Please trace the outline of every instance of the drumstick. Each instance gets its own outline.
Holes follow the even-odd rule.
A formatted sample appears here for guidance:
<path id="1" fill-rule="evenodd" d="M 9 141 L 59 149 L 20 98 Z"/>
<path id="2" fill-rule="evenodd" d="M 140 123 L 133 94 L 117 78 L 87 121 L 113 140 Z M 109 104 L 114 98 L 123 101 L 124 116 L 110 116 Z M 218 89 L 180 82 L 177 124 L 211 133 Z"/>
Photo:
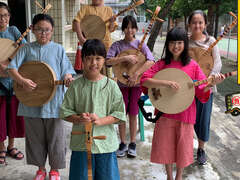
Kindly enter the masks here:
<path id="1" fill-rule="evenodd" d="M 118 14 L 114 15 L 115 17 L 115 18 L 119 16 L 125 12 L 131 10 L 132 9 L 136 9 L 134 8 L 144 3 L 144 0 L 140 0 L 136 2 L 134 0 L 134 3 L 128 7 L 120 11 Z M 109 19 L 105 21 L 105 23 L 109 22 L 111 18 L 109 18 Z"/>
<path id="2" fill-rule="evenodd" d="M 31 29 L 32 27 L 32 25 L 30 25 L 26 30 L 19 38 L 14 44 L 15 47 L 19 46 L 18 45 L 22 40 L 28 33 Z M 44 10 L 43 8 L 36 0 L 35 2 L 38 7 L 39 5 L 42 10 L 41 14 L 42 13 L 47 13 L 47 11 L 53 6 L 50 4 L 48 4 Z"/>
<path id="3" fill-rule="evenodd" d="M 202 55 L 205 56 L 212 51 L 213 47 L 226 35 L 227 35 L 227 34 L 237 23 L 237 17 L 234 13 L 230 12 L 229 13 L 230 15 L 234 17 L 234 19 L 232 23 L 224 30 L 223 34 L 218 37 L 216 41 L 212 43 L 209 47 Z"/>
<path id="4" fill-rule="evenodd" d="M 205 83 L 211 82 L 213 78 L 211 77 L 209 77 L 209 78 L 195 82 L 193 84 L 194 86 L 198 86 Z M 230 72 L 223 74 L 225 77 L 225 78 L 229 78 L 228 77 L 237 75 L 237 71 L 232 71 L 234 72 Z"/>

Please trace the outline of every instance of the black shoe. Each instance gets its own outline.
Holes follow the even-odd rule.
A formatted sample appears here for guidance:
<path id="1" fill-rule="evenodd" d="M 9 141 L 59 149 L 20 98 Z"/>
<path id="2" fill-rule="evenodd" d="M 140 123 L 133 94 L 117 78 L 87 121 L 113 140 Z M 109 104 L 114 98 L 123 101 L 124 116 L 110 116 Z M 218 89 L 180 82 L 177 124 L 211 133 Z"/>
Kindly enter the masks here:
<path id="1" fill-rule="evenodd" d="M 127 153 L 128 158 L 135 158 L 137 156 L 136 151 L 136 143 L 131 142 L 128 146 L 128 155 Z"/>
<path id="2" fill-rule="evenodd" d="M 124 157 L 125 156 L 128 149 L 127 150 L 127 145 L 121 142 L 119 145 L 119 148 L 116 152 L 117 157 Z"/>
<path id="3" fill-rule="evenodd" d="M 204 150 L 200 148 L 199 148 L 197 152 L 197 160 L 200 166 L 201 165 L 205 165 L 207 160 L 206 158 L 206 154 Z"/>

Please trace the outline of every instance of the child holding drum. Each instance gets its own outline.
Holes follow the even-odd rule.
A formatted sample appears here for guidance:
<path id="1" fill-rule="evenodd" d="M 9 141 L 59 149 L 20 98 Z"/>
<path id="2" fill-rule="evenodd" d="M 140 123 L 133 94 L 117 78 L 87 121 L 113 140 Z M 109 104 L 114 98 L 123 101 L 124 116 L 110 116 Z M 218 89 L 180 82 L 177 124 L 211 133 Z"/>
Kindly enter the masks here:
<path id="1" fill-rule="evenodd" d="M 121 91 L 124 99 L 126 111 L 129 116 L 130 136 L 130 142 L 128 148 L 125 141 L 126 139 L 125 135 L 126 131 L 126 124 L 124 123 L 119 125 L 119 130 L 121 142 L 118 149 L 117 154 L 118 157 L 123 157 L 127 154 L 128 157 L 133 158 L 137 156 L 136 149 L 136 138 L 137 124 L 138 106 L 137 102 L 142 92 L 137 81 L 143 72 L 153 65 L 154 61 L 154 57 L 148 47 L 144 43 L 140 52 L 145 56 L 146 60 L 142 67 L 137 70 L 132 76 L 128 78 L 127 84 L 125 84 L 118 82 Z M 129 15 L 124 17 L 122 24 L 122 30 L 125 36 L 123 40 L 117 41 L 113 43 L 109 50 L 107 54 L 107 58 L 106 65 L 110 66 L 125 62 L 127 63 L 136 64 L 138 60 L 137 55 L 131 55 L 121 56 L 117 56 L 122 52 L 129 49 L 138 49 L 140 41 L 135 38 L 135 35 L 138 29 L 136 20 L 133 16 L 129 16 Z"/>
<path id="2" fill-rule="evenodd" d="M 49 180 L 60 180 L 60 175 L 57 169 L 62 169 L 66 167 L 65 158 L 66 153 L 65 130 L 64 121 L 59 118 L 59 108 L 62 102 L 66 88 L 60 86 L 58 87 L 54 96 L 49 102 L 39 107 L 28 107 L 21 103 L 19 104 L 18 115 L 24 116 L 26 131 L 26 147 L 27 163 L 39 167 L 34 180 L 44 180 L 46 176 L 46 170 L 45 165 L 47 157 L 48 157 L 51 169 L 49 173 Z M 66 85 L 69 86 L 70 82 L 73 81 L 72 74 L 75 74 L 72 66 L 65 52 L 64 48 L 60 45 L 50 40 L 53 34 L 54 22 L 51 16 L 44 14 L 36 14 L 33 19 L 33 32 L 36 38 L 36 41 L 25 45 L 25 46 L 20 49 L 8 67 L 8 71 L 11 77 L 21 86 L 26 90 L 26 94 L 29 91 L 33 91 L 38 85 L 30 79 L 26 79 L 18 73 L 18 68 L 25 62 L 37 60 L 47 63 L 54 71 L 57 79 L 63 79 L 66 81 Z"/>
<path id="3" fill-rule="evenodd" d="M 14 146 L 14 138 L 20 138 L 25 136 L 25 132 L 24 121 L 23 117 L 17 115 L 18 103 L 19 103 L 13 91 L 12 86 L 12 80 L 8 76 L 6 69 L 9 62 L 10 56 L 9 59 L 1 59 L 0 67 L 0 164 L 5 164 L 6 162 L 5 158 L 7 154 L 13 158 L 19 160 L 23 158 L 24 156 L 22 152 L 18 150 Z M 14 26 L 8 26 L 11 14 L 8 5 L 0 1 L 0 38 L 9 39 L 16 42 L 21 35 L 20 31 Z M 8 135 L 8 145 L 6 149 L 4 142 L 6 139 Z M 26 43 L 26 39 L 22 39 L 21 44 Z M 0 57 L 1 58 L 1 53 Z"/>
<path id="4" fill-rule="evenodd" d="M 196 116 L 196 104 L 194 99 L 192 103 L 187 109 L 180 113 L 176 114 L 166 114 L 164 113 L 156 123 L 152 143 L 151 162 L 162 164 L 165 164 L 167 175 L 167 180 L 173 180 L 173 163 L 176 163 L 177 169 L 175 180 L 182 180 L 183 169 L 188 166 L 193 162 L 193 125 L 195 124 Z M 159 71 L 168 68 L 176 68 L 181 70 L 188 74 L 192 80 L 202 80 L 206 78 L 199 65 L 188 56 L 188 36 L 184 29 L 176 27 L 168 31 L 163 53 L 164 57 L 153 65 L 150 69 L 145 72 L 141 78 L 141 85 L 145 94 L 147 93 L 147 88 L 155 88 L 162 86 L 177 91 L 181 88 L 177 82 L 153 79 L 153 76 Z M 211 92 L 210 87 L 221 82 L 225 77 L 221 74 L 213 76 L 213 81 L 207 85 L 202 85 L 195 87 L 195 94 L 203 104 L 207 102 Z"/>
<path id="5" fill-rule="evenodd" d="M 91 40 L 87 40 L 83 45 L 82 53 L 83 65 L 83 75 L 72 83 L 65 95 L 63 103 L 60 110 L 60 116 L 66 120 L 73 123 L 72 131 L 83 132 L 85 131 L 84 123 L 93 123 L 92 136 L 106 136 L 106 140 L 97 140 L 93 139 L 93 143 L 91 149 L 92 155 L 92 167 L 93 179 L 106 180 L 120 180 L 116 152 L 118 145 L 118 138 L 114 126 L 115 123 L 125 122 L 126 118 L 124 104 L 121 92 L 116 82 L 101 74 L 100 72 L 105 62 L 106 52 L 104 45 L 100 40 L 95 39 Z M 70 147 L 72 151 L 70 166 L 70 180 L 75 180 L 79 179 L 84 180 L 88 180 L 88 166 L 87 161 L 88 158 L 86 150 L 86 133 L 76 135 L 72 134 L 71 139 Z"/>
<path id="6" fill-rule="evenodd" d="M 210 128 L 210 122 L 212 109 L 213 97 L 213 93 L 212 93 L 211 94 L 209 99 L 205 104 L 201 103 L 197 97 L 196 100 L 197 109 L 196 118 L 196 123 L 194 126 L 195 131 L 198 138 L 198 141 L 197 160 L 200 166 L 206 164 L 207 158 L 206 159 L 206 154 L 204 150 L 204 146 L 207 141 L 209 140 Z M 206 31 L 207 21 L 207 17 L 205 13 L 201 10 L 197 10 L 193 12 L 192 13 L 188 19 L 188 25 L 191 32 L 191 34 L 189 42 L 189 47 L 193 48 L 197 48 L 208 49 L 211 44 L 215 42 L 215 38 L 211 36 L 208 35 Z M 216 44 L 212 49 L 211 53 L 213 64 L 213 66 L 210 72 L 209 76 L 219 73 L 220 73 L 222 65 L 219 48 Z M 217 89 L 215 85 L 212 89 L 212 92 L 213 92 L 217 92 Z M 201 62 L 201 59 L 198 59 L 198 62 Z M 207 57 L 202 56 L 203 59 Z"/>

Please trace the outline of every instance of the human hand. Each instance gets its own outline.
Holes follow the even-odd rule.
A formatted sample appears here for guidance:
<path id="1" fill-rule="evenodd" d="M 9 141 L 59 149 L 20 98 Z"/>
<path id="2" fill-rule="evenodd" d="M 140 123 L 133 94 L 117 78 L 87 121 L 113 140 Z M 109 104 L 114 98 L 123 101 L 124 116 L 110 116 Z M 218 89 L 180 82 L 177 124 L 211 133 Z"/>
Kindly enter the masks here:
<path id="1" fill-rule="evenodd" d="M 91 122 L 92 120 L 93 124 L 98 125 L 102 125 L 101 117 L 100 119 L 95 113 L 91 113 L 93 114 L 90 114 Z"/>
<path id="2" fill-rule="evenodd" d="M 180 87 L 179 83 L 172 81 L 165 81 L 164 83 L 166 87 L 176 90 L 178 90 Z"/>
<path id="3" fill-rule="evenodd" d="M 81 113 L 81 114 L 76 116 L 74 119 L 73 123 L 76 124 L 86 124 L 90 122 L 91 122 L 90 114 L 88 112 L 86 113 Z"/>
<path id="4" fill-rule="evenodd" d="M 136 64 L 138 61 L 137 56 L 135 55 L 128 55 L 126 56 L 125 57 L 125 61 L 126 61 L 132 64 Z"/>
<path id="5" fill-rule="evenodd" d="M 210 79 L 210 83 L 209 81 L 206 87 L 205 86 L 204 92 L 208 91 L 210 88 L 217 84 L 221 83 L 225 78 L 224 74 L 220 73 L 216 73 L 218 74 L 211 75 L 208 79 Z"/>
<path id="6" fill-rule="evenodd" d="M 139 75 L 136 73 L 133 74 L 133 75 L 128 78 L 127 86 L 128 85 L 130 87 L 134 87 L 137 83 L 137 82 Z"/>
<path id="7" fill-rule="evenodd" d="M 33 81 L 29 79 L 23 78 L 21 82 L 20 81 L 20 85 L 22 85 L 22 88 L 27 91 L 30 92 L 34 90 L 37 86 L 37 84 L 33 82 Z"/>
<path id="8" fill-rule="evenodd" d="M 68 87 L 69 87 L 71 83 L 74 79 L 72 76 L 72 74 L 66 74 L 64 78 L 65 86 Z"/>

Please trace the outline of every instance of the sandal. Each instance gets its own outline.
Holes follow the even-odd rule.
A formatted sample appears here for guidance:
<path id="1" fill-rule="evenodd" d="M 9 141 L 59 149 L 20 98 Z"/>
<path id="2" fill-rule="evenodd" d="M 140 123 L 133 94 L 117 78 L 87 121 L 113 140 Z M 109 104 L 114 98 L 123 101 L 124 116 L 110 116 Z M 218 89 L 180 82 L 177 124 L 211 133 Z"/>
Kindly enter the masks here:
<path id="1" fill-rule="evenodd" d="M 24 158 L 24 156 L 22 152 L 20 150 L 19 152 L 17 148 L 13 148 L 9 149 L 7 147 L 7 152 L 8 156 L 9 156 L 17 160 L 20 160 Z M 12 152 L 15 150 L 17 152 L 13 154 Z M 17 156 L 20 154 L 23 156 L 21 157 Z"/>
<path id="2" fill-rule="evenodd" d="M 5 153 L 5 155 L 1 155 L 0 158 L 2 160 L 4 161 L 0 161 L 1 166 L 2 164 L 6 164 L 6 153 L 8 152 L 4 151 L 0 151 L 0 154 Z"/>

